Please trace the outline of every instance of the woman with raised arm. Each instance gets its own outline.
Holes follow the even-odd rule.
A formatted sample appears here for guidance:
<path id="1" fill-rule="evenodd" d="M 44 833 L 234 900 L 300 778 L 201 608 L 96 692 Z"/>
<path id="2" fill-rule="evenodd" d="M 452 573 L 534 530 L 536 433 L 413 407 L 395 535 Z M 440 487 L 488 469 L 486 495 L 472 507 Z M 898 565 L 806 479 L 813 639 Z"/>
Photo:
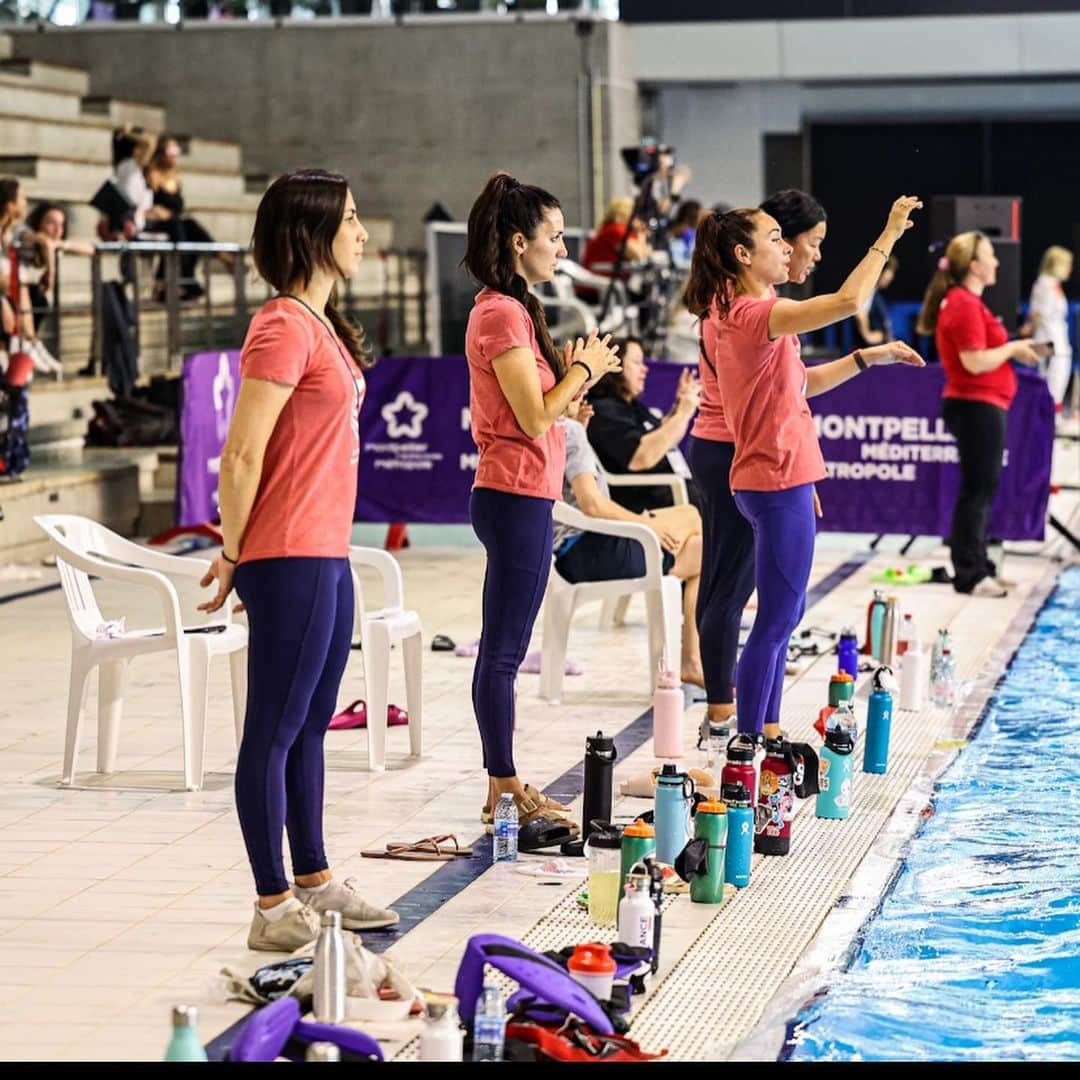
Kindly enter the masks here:
<path id="1" fill-rule="evenodd" d="M 217 611 L 235 586 L 249 616 L 248 699 L 235 776 L 238 815 L 258 895 L 247 943 L 252 950 L 291 951 L 317 938 L 321 913 L 337 909 L 347 930 L 381 929 L 399 922 L 398 914 L 361 898 L 350 880 L 332 878 L 323 842 L 324 742 L 349 654 L 353 624 L 353 580 L 348 557 L 360 451 L 359 414 L 365 391 L 363 337 L 336 308 L 336 282 L 357 275 L 367 237 L 345 177 L 313 169 L 280 176 L 266 191 L 257 210 L 252 244 L 255 269 L 278 293 L 252 317 L 240 358 L 241 383 L 221 460 L 220 508 L 223 548 L 200 584 L 217 584 L 216 595 L 199 609 Z M 282 831 L 287 830 L 294 881 L 286 879 L 282 854 Z"/>
<path id="2" fill-rule="evenodd" d="M 982 300 L 983 290 L 995 283 L 998 264 L 992 242 L 980 232 L 964 232 L 951 239 L 925 295 L 917 326 L 919 333 L 933 334 L 946 379 L 943 392 L 942 419 L 957 443 L 961 476 L 953 513 L 949 539 L 956 592 L 1004 599 L 1009 584 L 1001 579 L 987 552 L 987 534 L 991 507 L 996 494 L 1003 465 L 1008 410 L 1017 391 L 1016 377 L 1009 360 L 1036 367 L 1041 356 L 1037 344 L 1027 340 L 1009 340 L 1005 327 Z"/>
<path id="3" fill-rule="evenodd" d="M 471 523 L 487 554 L 481 635 L 473 681 L 473 700 L 489 780 L 481 819 L 489 824 L 501 794 L 511 792 L 519 811 L 519 849 L 536 850 L 571 838 L 572 831 L 560 816 L 569 810 L 518 779 L 513 759 L 514 681 L 526 651 L 550 572 L 553 536 L 552 506 L 561 497 L 565 455 L 563 418 L 569 404 L 604 374 L 621 369 L 615 350 L 594 334 L 558 351 L 551 340 L 541 302 L 529 287 L 553 279 L 558 260 L 565 257 L 563 213 L 554 195 L 500 172 L 492 176 L 470 210 L 464 266 L 481 287 L 468 320 L 466 335 L 472 433 L 480 455 L 470 503 Z"/>
<path id="4" fill-rule="evenodd" d="M 730 472 L 734 454 L 734 437 L 725 419 L 712 366 L 699 329 L 697 354 L 703 392 L 697 419 L 692 429 L 688 455 L 703 517 L 703 547 L 701 575 L 696 614 L 699 637 L 708 644 L 702 656 L 709 721 L 727 720 L 736 713 L 735 686 L 738 645 L 743 611 L 754 589 L 754 541 L 752 527 L 736 506 L 730 485 Z M 803 284 L 821 259 L 821 247 L 827 230 L 825 209 L 810 193 L 788 188 L 767 198 L 760 208 L 775 219 L 790 250 L 787 282 Z M 780 696 L 771 694 L 770 701 L 778 709 Z M 770 715 L 766 721 L 778 721 L 778 715 Z M 782 682 L 784 670 L 776 676 Z"/>
<path id="5" fill-rule="evenodd" d="M 762 209 L 738 209 L 711 216 L 699 226 L 687 294 L 688 308 L 703 320 L 703 413 L 710 402 L 720 407 L 735 444 L 729 482 L 737 507 L 753 528 L 757 614 L 736 672 L 738 730 L 779 738 L 779 709 L 788 640 L 802 617 L 814 546 L 816 497 L 813 484 L 827 475 L 807 399 L 835 387 L 874 365 L 902 362 L 922 366 L 923 360 L 903 342 L 891 342 L 807 369 L 801 360 L 797 335 L 816 330 L 851 316 L 867 299 L 894 244 L 910 226 L 909 214 L 923 204 L 915 197 L 902 197 L 895 202 L 884 230 L 837 292 L 803 301 L 776 298 L 773 287 L 788 281 L 792 249 L 776 220 Z"/>

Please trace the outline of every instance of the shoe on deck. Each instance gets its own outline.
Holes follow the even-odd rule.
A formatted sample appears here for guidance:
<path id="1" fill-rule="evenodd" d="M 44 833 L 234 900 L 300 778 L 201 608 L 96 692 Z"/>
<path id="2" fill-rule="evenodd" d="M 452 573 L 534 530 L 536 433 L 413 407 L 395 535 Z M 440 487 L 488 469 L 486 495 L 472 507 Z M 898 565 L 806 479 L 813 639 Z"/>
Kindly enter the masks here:
<path id="1" fill-rule="evenodd" d="M 266 918 L 258 908 L 257 903 L 247 941 L 248 949 L 258 951 L 292 952 L 316 939 L 320 929 L 320 919 L 318 913 L 295 898 L 293 904 L 283 917 L 276 921 Z"/>
<path id="2" fill-rule="evenodd" d="M 294 895 L 318 915 L 331 910 L 340 911 L 342 918 L 342 928 L 350 930 L 371 930 L 384 929 L 395 925 L 401 920 L 397 912 L 371 904 L 359 895 L 351 878 L 343 881 L 332 879 L 327 888 L 317 892 L 293 884 Z"/>

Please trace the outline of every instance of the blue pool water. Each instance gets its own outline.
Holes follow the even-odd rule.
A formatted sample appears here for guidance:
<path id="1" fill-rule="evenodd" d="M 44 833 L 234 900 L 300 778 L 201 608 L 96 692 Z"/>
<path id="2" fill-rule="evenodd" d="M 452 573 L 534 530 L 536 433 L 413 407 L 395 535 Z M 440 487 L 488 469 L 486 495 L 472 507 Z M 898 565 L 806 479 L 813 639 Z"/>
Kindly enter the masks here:
<path id="1" fill-rule="evenodd" d="M 792 1022 L 784 1056 L 792 1060 L 1080 1060 L 1080 566 L 1065 572 L 993 695 L 976 735 L 941 778 L 932 815 L 911 843 L 903 865 L 877 915 L 865 927 L 863 941 L 848 970 Z"/>

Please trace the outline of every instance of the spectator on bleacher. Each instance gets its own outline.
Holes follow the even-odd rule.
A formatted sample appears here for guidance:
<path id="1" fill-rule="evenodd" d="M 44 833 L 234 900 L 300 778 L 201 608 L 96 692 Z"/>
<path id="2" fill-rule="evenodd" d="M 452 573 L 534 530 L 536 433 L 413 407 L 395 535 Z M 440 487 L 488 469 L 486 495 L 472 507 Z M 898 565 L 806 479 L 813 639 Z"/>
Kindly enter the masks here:
<path id="1" fill-rule="evenodd" d="M 10 338 L 18 336 L 21 350 L 31 355 L 36 370 L 53 374 L 58 378 L 62 376 L 62 365 L 37 338 L 32 312 L 32 306 L 28 287 L 21 279 L 19 228 L 27 213 L 27 201 L 24 188 L 18 178 L 0 178 L 0 292 L 4 297 L 0 317 L 6 350 L 10 350 Z"/>
<path id="2" fill-rule="evenodd" d="M 678 210 L 667 227 L 668 248 L 673 266 L 676 270 L 688 271 L 692 255 L 697 224 L 703 208 L 700 201 L 691 199 L 678 204 Z"/>
<path id="3" fill-rule="evenodd" d="M 623 252 L 622 264 L 627 265 L 644 261 L 650 256 L 652 250 L 646 225 L 638 219 L 631 220 L 634 210 L 634 200 L 629 197 L 616 197 L 610 201 L 596 230 L 588 239 L 582 258 L 584 268 L 601 276 L 610 277 L 621 248 Z M 578 296 L 590 304 L 600 300 L 596 290 L 583 286 L 575 286 Z M 624 281 L 625 275 L 620 272 L 619 279 Z"/>
<path id="4" fill-rule="evenodd" d="M 1031 290 L 1029 315 L 1032 339 L 1037 342 L 1051 342 L 1053 354 L 1041 362 L 1058 413 L 1062 412 L 1072 367 L 1072 351 L 1068 325 L 1068 303 L 1062 284 L 1071 277 L 1073 268 L 1073 253 L 1065 248 L 1054 244 L 1043 253 L 1038 276 Z"/>
<path id="5" fill-rule="evenodd" d="M 94 244 L 67 238 L 68 215 L 64 207 L 54 202 L 39 202 L 27 217 L 24 227 L 17 236 L 23 246 L 31 245 L 36 250 L 37 272 L 23 275 L 29 290 L 35 329 L 39 329 L 52 304 L 57 272 L 57 253 L 92 257 Z"/>
<path id="6" fill-rule="evenodd" d="M 594 411 L 587 403 L 575 402 L 570 405 L 565 425 L 566 455 L 563 484 L 563 500 L 591 518 L 642 523 L 656 535 L 663 552 L 663 571 L 685 582 L 683 593 L 683 615 L 681 680 L 705 688 L 695 616 L 701 568 L 701 516 L 693 506 L 650 508 L 636 514 L 615 502 L 585 432 Z M 640 541 L 596 532 L 587 532 L 556 523 L 553 538 L 556 571 L 570 583 L 643 577 L 646 569 L 644 549 Z"/>
<path id="7" fill-rule="evenodd" d="M 624 368 L 600 379 L 589 394 L 589 400 L 595 411 L 588 428 L 589 439 L 604 469 L 610 473 L 646 473 L 683 476 L 691 502 L 697 505 L 698 497 L 688 466 L 679 448 L 697 411 L 700 399 L 700 386 L 696 375 L 688 369 L 681 374 L 674 401 L 666 414 L 660 419 L 640 400 L 648 374 L 642 343 L 633 336 L 617 342 Z M 674 499 L 671 485 L 617 487 L 613 498 L 624 507 L 638 513 L 644 510 L 672 506 Z"/>
<path id="8" fill-rule="evenodd" d="M 153 138 L 141 129 L 129 124 L 115 130 L 113 137 L 113 166 L 116 185 L 124 194 L 133 207 L 130 223 L 125 225 L 122 236 L 112 234 L 105 223 L 106 232 L 102 234 L 104 239 L 132 239 L 147 231 L 147 214 L 153 204 L 153 196 L 148 187 L 144 172 L 153 150 Z"/>
<path id="9" fill-rule="evenodd" d="M 146 177 L 152 196 L 153 204 L 147 216 L 153 227 L 169 234 L 173 242 L 214 243 L 213 238 L 197 220 L 184 214 L 185 204 L 182 192 L 182 181 L 179 166 L 181 147 L 176 139 L 167 135 L 161 135 L 146 171 Z M 203 288 L 193 279 L 198 257 L 195 253 L 182 253 L 180 257 L 181 299 L 196 299 L 203 295 Z M 218 256 L 231 269 L 233 262 L 232 254 L 223 253 Z M 164 263 L 159 265 L 157 277 L 161 279 L 164 275 Z"/>
<path id="10" fill-rule="evenodd" d="M 882 294 L 894 281 L 899 262 L 895 255 L 891 255 L 882 270 L 870 300 L 854 317 L 858 335 L 864 345 L 877 345 L 893 339 L 893 329 L 888 305 Z"/>

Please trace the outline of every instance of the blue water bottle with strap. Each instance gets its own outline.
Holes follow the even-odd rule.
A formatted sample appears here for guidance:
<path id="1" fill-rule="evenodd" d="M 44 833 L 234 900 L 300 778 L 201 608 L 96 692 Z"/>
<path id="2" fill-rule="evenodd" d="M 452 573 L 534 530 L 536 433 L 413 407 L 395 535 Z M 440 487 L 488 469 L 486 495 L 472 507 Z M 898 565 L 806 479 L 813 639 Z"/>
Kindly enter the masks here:
<path id="1" fill-rule="evenodd" d="M 872 678 L 872 692 L 869 698 L 862 770 L 866 773 L 883 774 L 887 771 L 892 714 L 894 705 L 893 692 L 896 688 L 896 681 L 890 667 L 883 665 L 876 669 Z"/>
<path id="2" fill-rule="evenodd" d="M 723 800 L 727 806 L 727 831 L 724 881 L 742 889 L 749 885 L 754 836 L 754 811 L 748 789 L 742 783 L 724 783 L 721 790 Z"/>
<path id="3" fill-rule="evenodd" d="M 690 837 L 691 807 L 695 786 L 693 780 L 674 763 L 670 762 L 664 764 L 657 778 L 654 821 L 656 834 L 656 860 L 672 866 Z"/>

